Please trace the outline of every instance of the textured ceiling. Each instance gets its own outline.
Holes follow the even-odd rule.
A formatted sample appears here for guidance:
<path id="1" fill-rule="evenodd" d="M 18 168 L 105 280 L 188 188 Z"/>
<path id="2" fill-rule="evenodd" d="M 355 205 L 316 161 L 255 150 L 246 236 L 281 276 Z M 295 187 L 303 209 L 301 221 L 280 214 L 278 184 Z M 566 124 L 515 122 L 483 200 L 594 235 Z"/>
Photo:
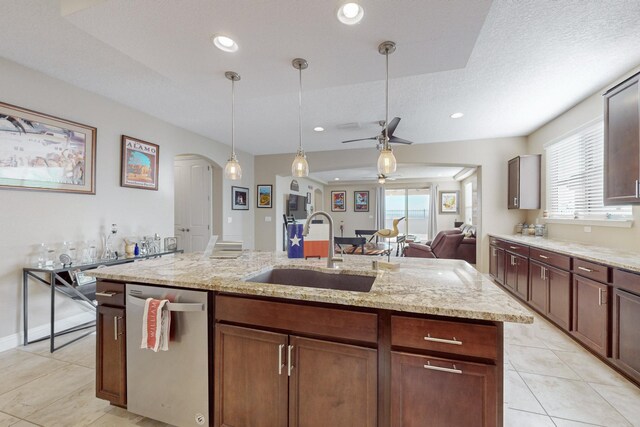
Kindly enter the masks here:
<path id="1" fill-rule="evenodd" d="M 334 17 L 339 2 L 290 0 L 63 0 L 2 0 L 0 56 L 25 65 L 222 142 L 230 144 L 230 84 L 222 75 L 228 69 L 243 75 L 236 87 L 236 147 L 255 154 L 294 152 L 297 142 L 297 74 L 289 60 L 300 55 L 311 63 L 303 73 L 303 145 L 309 151 L 375 146 L 367 142 L 343 145 L 340 140 L 373 136 L 380 130 L 376 122 L 384 117 L 384 57 L 377 53 L 378 42 L 388 39 L 398 42 L 398 49 L 390 58 L 390 115 L 403 118 L 395 135 L 419 143 L 525 135 L 640 63 L 639 0 L 538 0 L 534 1 L 478 0 L 361 0 L 365 10 L 364 20 L 356 26 L 343 26 Z M 209 40 L 216 31 L 234 36 L 241 48 L 235 55 L 219 52 Z M 353 122 L 361 124 L 356 129 L 337 129 L 338 125 Z M 448 116 L 457 110 L 466 113 L 462 119 L 452 120 Z M 310 130 L 319 124 L 327 130 L 321 134 Z"/>
<path id="2" fill-rule="evenodd" d="M 390 174 L 390 181 L 399 181 L 415 179 L 428 180 L 450 180 L 464 168 L 459 166 L 435 166 L 411 164 L 399 164 L 396 173 Z M 375 165 L 367 168 L 356 168 L 315 172 L 310 172 L 310 177 L 321 182 L 328 183 L 336 183 L 335 178 L 339 178 L 339 183 L 350 182 L 363 182 L 361 181 L 376 182 L 378 173 Z"/>

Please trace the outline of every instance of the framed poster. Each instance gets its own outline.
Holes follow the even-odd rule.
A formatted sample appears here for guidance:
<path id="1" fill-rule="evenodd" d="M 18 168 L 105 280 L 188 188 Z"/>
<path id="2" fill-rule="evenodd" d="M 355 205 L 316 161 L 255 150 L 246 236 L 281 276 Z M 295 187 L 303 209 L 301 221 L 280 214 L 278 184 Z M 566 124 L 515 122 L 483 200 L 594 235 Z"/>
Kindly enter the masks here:
<path id="1" fill-rule="evenodd" d="M 159 158 L 159 146 L 155 144 L 127 136 L 122 135 L 121 156 L 121 186 L 135 188 L 151 190 L 158 190 Z"/>
<path id="2" fill-rule="evenodd" d="M 96 140 L 96 128 L 4 103 L 0 103 L 0 188 L 6 188 L 91 194 L 95 194 Z"/>
<path id="3" fill-rule="evenodd" d="M 369 212 L 369 191 L 354 191 L 354 212 Z"/>
<path id="4" fill-rule="evenodd" d="M 257 185 L 257 208 L 272 208 L 272 185 Z"/>
<path id="5" fill-rule="evenodd" d="M 441 191 L 439 201 L 439 213 L 444 214 L 450 213 L 455 214 L 459 214 L 459 201 L 460 191 Z"/>
<path id="6" fill-rule="evenodd" d="M 331 191 L 331 212 L 346 212 L 346 191 Z"/>
<path id="7" fill-rule="evenodd" d="M 249 196 L 249 190 L 248 188 L 232 186 L 232 210 L 249 210 L 249 202 L 248 204 Z"/>

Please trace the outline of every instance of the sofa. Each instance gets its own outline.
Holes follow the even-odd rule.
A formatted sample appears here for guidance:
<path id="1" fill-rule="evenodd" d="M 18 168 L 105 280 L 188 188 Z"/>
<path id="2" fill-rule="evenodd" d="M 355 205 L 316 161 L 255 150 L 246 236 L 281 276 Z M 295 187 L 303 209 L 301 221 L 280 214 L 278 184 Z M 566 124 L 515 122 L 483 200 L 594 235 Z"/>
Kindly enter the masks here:
<path id="1" fill-rule="evenodd" d="M 464 223 L 461 227 L 455 229 L 440 231 L 433 240 L 425 244 L 415 243 L 409 243 L 405 248 L 403 252 L 403 256 L 408 257 L 438 258 L 451 259 L 460 259 L 468 262 L 471 264 L 476 264 L 476 227 Z"/>

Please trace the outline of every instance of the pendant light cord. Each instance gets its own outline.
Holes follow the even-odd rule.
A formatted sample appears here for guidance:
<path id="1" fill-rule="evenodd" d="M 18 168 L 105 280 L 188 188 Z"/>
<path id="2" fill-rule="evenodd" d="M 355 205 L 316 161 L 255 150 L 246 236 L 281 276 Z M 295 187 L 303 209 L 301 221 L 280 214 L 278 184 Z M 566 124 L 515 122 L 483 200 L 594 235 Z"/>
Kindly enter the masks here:
<path id="1" fill-rule="evenodd" d="M 386 75 L 385 94 L 386 100 L 385 123 L 385 137 L 384 150 L 388 150 L 389 148 L 388 127 L 389 123 L 388 119 L 389 107 L 389 52 L 387 47 L 385 54 L 386 62 Z"/>
<path id="2" fill-rule="evenodd" d="M 232 106 L 231 110 L 232 116 L 232 158 L 235 158 L 234 140 L 235 138 L 235 116 L 234 112 L 235 102 L 235 78 L 231 78 L 232 84 Z"/>
<path id="3" fill-rule="evenodd" d="M 302 97 L 302 67 L 300 67 L 299 70 L 299 151 L 303 150 L 302 149 L 302 132 L 301 119 Z"/>

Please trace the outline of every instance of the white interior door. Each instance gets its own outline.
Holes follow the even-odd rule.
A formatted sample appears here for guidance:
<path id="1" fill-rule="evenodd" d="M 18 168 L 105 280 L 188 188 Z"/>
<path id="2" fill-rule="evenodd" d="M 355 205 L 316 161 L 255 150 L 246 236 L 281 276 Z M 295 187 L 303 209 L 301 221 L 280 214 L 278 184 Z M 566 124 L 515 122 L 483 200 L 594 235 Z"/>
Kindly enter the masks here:
<path id="1" fill-rule="evenodd" d="M 179 246 L 186 252 L 204 251 L 211 235 L 212 181 L 212 174 L 211 167 L 204 159 L 195 159 L 176 160 L 174 165 L 175 187 L 175 231 Z"/>

